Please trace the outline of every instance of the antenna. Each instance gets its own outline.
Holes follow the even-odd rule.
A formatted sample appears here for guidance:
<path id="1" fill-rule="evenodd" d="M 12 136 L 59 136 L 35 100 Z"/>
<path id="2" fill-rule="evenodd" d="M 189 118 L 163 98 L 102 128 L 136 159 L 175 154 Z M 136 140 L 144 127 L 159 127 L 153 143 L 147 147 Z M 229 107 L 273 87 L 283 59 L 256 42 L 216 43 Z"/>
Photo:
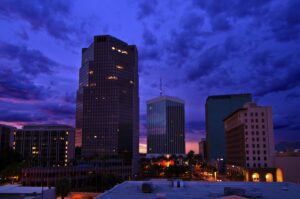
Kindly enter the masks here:
<path id="1" fill-rule="evenodd" d="M 160 76 L 160 95 L 161 97 L 163 92 L 162 87 L 162 78 Z"/>

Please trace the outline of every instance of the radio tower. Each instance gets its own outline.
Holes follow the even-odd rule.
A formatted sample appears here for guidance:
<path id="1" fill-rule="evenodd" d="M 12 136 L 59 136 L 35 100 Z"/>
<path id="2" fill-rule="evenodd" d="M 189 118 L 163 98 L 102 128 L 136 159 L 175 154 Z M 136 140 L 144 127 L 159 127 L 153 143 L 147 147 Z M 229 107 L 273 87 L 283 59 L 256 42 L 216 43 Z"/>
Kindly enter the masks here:
<path id="1" fill-rule="evenodd" d="M 161 97 L 163 92 L 162 87 L 162 78 L 160 76 L 160 95 Z"/>

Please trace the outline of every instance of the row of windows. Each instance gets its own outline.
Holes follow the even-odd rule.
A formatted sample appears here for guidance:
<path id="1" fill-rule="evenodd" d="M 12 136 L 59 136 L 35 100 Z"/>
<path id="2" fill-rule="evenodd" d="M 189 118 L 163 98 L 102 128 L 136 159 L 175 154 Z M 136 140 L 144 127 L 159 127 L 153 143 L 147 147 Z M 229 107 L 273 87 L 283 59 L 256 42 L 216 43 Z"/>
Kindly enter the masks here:
<path id="1" fill-rule="evenodd" d="M 258 138 L 255 139 L 253 136 L 252 141 L 252 142 L 256 142 L 255 141 L 259 142 L 261 140 Z M 266 140 L 266 138 L 261 139 L 265 142 Z M 246 138 L 246 142 L 248 139 L 249 138 Z"/>
<path id="2" fill-rule="evenodd" d="M 260 144 L 255 144 L 257 145 L 253 144 L 252 143 L 252 148 L 256 148 L 255 147 L 259 148 L 260 146 Z M 263 148 L 266 148 L 266 144 L 263 144 Z M 250 145 L 246 144 L 246 148 L 250 147 L 248 146 Z"/>
<path id="3" fill-rule="evenodd" d="M 252 122 L 250 123 L 254 123 L 254 121 L 257 123 L 260 121 L 257 119 L 254 120 L 254 119 L 249 120 Z M 263 119 L 261 119 L 261 122 L 265 122 L 265 120 Z M 247 124 L 248 120 L 247 119 L 244 120 Z"/>
<path id="4" fill-rule="evenodd" d="M 257 167 L 256 166 L 259 168 L 261 167 L 261 164 L 259 163 L 256 165 L 256 163 L 253 163 L 253 167 Z M 267 167 L 268 166 L 267 163 L 264 163 L 264 167 Z M 247 163 L 247 167 L 250 167 L 250 165 L 251 164 Z"/>
<path id="5" fill-rule="evenodd" d="M 267 133 L 264 131 L 262 131 L 262 135 L 265 135 Z M 253 135 L 255 135 L 255 132 L 253 131 L 250 133 Z M 248 135 L 248 131 L 245 131 L 245 135 Z M 259 131 L 256 131 L 256 135 L 259 135 Z"/>
<path id="6" fill-rule="evenodd" d="M 259 127 L 259 125 L 254 125 L 256 126 L 252 125 L 251 124 L 251 129 L 255 129 L 254 128 L 258 129 Z M 265 125 L 261 125 L 262 128 L 265 129 Z M 245 125 L 245 129 L 248 129 L 248 127 L 249 126 Z"/>
<path id="7" fill-rule="evenodd" d="M 258 153 L 256 154 L 260 154 L 260 153 L 259 149 L 258 151 L 253 150 L 252 153 L 254 154 Z M 267 153 L 265 149 L 263 152 L 263 154 L 265 154 L 266 156 Z M 249 155 L 249 151 L 247 149 L 246 154 Z"/>
<path id="8" fill-rule="evenodd" d="M 255 161 L 256 160 L 260 161 L 261 160 L 260 156 L 257 157 L 253 156 L 252 159 L 253 160 Z M 267 157 L 264 157 L 264 161 L 267 161 Z M 249 160 L 249 157 L 246 157 L 247 160 Z"/>
<path id="9" fill-rule="evenodd" d="M 253 115 L 258 116 L 258 112 L 253 113 L 252 111 L 250 114 L 250 116 L 255 116 Z M 261 112 L 261 116 L 264 116 L 264 112 Z M 247 113 L 244 113 L 244 116 L 247 116 Z"/>

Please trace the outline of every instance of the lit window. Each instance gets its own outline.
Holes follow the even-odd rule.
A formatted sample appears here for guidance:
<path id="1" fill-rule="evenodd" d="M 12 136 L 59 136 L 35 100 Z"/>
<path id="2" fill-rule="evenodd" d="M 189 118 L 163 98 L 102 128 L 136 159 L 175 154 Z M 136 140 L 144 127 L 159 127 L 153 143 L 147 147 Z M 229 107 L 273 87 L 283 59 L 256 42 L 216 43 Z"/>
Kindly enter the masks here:
<path id="1" fill-rule="evenodd" d="M 88 72 L 90 73 L 89 74 L 91 75 L 95 72 L 92 70 Z"/>
<path id="2" fill-rule="evenodd" d="M 107 79 L 112 80 L 117 80 L 119 78 L 116 76 L 108 76 Z"/>
<path id="3" fill-rule="evenodd" d="M 68 131 L 67 130 L 66 135 L 68 135 Z"/>
<path id="4" fill-rule="evenodd" d="M 124 67 L 120 65 L 116 65 L 116 68 L 120 69 L 124 69 Z"/>
<path id="5" fill-rule="evenodd" d="M 117 49 L 113 46 L 112 49 L 113 50 Z"/>
<path id="6" fill-rule="evenodd" d="M 120 48 L 119 50 L 118 48 L 118 52 L 121 52 Z"/>
<path id="7" fill-rule="evenodd" d="M 95 87 L 96 85 L 96 83 L 91 83 L 90 85 L 91 87 Z"/>
<path id="8" fill-rule="evenodd" d="M 94 136 L 95 140 L 97 137 L 95 134 Z"/>
<path id="9" fill-rule="evenodd" d="M 134 84 L 134 83 L 131 79 L 130 82 L 129 80 L 130 84 Z"/>
<path id="10" fill-rule="evenodd" d="M 122 54 L 128 54 L 128 52 L 126 51 L 122 51 Z"/>

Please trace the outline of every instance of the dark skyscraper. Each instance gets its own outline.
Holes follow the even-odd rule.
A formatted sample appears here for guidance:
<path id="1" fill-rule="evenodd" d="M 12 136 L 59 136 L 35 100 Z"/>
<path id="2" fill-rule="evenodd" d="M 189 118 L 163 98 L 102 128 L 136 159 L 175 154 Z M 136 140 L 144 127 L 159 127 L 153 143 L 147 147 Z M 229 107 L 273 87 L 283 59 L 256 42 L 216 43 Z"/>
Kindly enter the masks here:
<path id="1" fill-rule="evenodd" d="M 94 36 L 94 42 L 87 48 L 82 48 L 82 61 L 79 76 L 79 88 L 77 92 L 76 129 L 78 136 L 82 131 L 82 155 L 86 157 L 94 157 L 113 156 L 122 157 L 128 163 L 138 155 L 139 121 L 139 97 L 138 90 L 139 86 L 138 77 L 138 55 L 136 45 L 130 45 L 118 39 L 108 35 Z"/>
<path id="2" fill-rule="evenodd" d="M 251 102 L 253 97 L 249 94 L 235 94 L 233 95 L 228 95 L 210 96 L 207 98 L 205 108 L 206 114 L 205 118 L 206 122 L 206 132 L 207 150 L 208 160 L 226 159 L 225 142 L 225 135 L 223 119 L 236 110 L 243 107 L 246 102 Z"/>
<path id="3" fill-rule="evenodd" d="M 147 101 L 147 153 L 154 154 L 185 154 L 185 120 L 184 101 L 177 98 L 166 96 L 161 96 L 154 99 Z"/>
<path id="4" fill-rule="evenodd" d="M 12 131 L 16 128 L 2 124 L 0 124 L 0 152 L 12 146 L 13 138 L 13 133 Z"/>

